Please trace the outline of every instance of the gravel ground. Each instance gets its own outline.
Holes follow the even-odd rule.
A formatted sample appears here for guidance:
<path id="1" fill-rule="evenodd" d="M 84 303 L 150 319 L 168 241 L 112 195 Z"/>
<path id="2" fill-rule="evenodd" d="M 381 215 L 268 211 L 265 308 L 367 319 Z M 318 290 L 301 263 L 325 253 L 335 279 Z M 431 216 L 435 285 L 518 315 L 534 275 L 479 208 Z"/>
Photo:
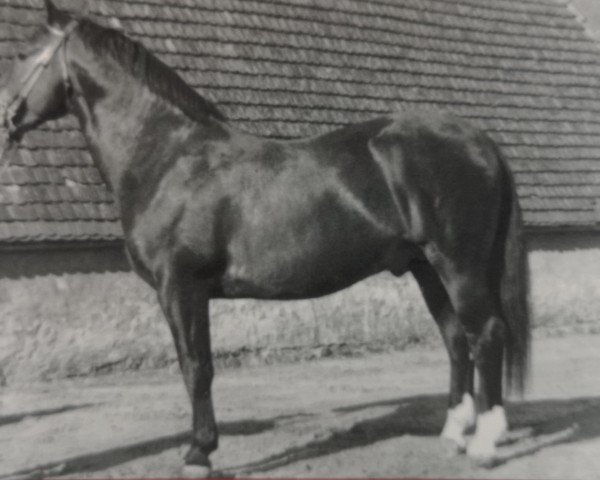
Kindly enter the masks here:
<path id="1" fill-rule="evenodd" d="M 512 429 L 519 432 L 531 427 L 534 433 L 500 450 L 508 457 L 502 465 L 486 469 L 451 451 L 437 436 L 444 422 L 448 368 L 445 352 L 420 349 L 348 359 L 329 359 L 300 364 L 248 368 L 220 371 L 215 382 L 215 401 L 221 434 L 220 449 L 212 456 L 214 467 L 227 476 L 282 477 L 400 477 L 538 479 L 600 479 L 600 335 L 535 340 L 532 385 L 525 399 L 510 401 L 507 409 Z M 0 479 L 51 476 L 87 478 L 126 477 L 177 477 L 185 450 L 190 418 L 188 401 L 178 372 L 160 371 L 4 387 L 0 392 Z M 542 446 L 569 430 L 576 423 L 580 428 L 558 444 Z"/>

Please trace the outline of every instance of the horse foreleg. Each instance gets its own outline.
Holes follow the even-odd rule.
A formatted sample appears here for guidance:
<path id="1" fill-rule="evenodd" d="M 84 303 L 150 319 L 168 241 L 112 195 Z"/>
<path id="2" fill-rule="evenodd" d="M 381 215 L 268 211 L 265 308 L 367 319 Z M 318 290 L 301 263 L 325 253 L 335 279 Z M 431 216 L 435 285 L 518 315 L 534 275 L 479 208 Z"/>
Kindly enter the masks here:
<path id="1" fill-rule="evenodd" d="M 209 299 L 206 287 L 193 278 L 180 275 L 172 281 L 166 282 L 159 291 L 159 299 L 168 321 L 174 339 L 180 366 L 192 406 L 192 436 L 190 449 L 185 457 L 184 475 L 197 478 L 208 476 L 212 470 L 208 455 L 218 447 L 218 435 L 212 402 L 211 387 L 214 373 L 211 353 L 209 323 Z"/>
<path id="2" fill-rule="evenodd" d="M 437 273 L 429 263 L 423 260 L 411 264 L 410 268 L 420 288 L 426 303 L 439 328 L 448 352 L 450 361 L 450 384 L 449 405 L 446 421 L 440 437 L 454 443 L 459 451 L 464 451 L 466 447 L 465 433 L 475 425 L 476 415 L 475 404 L 473 398 L 473 363 L 470 359 L 468 341 L 464 330 L 453 308 L 447 293 Z"/>

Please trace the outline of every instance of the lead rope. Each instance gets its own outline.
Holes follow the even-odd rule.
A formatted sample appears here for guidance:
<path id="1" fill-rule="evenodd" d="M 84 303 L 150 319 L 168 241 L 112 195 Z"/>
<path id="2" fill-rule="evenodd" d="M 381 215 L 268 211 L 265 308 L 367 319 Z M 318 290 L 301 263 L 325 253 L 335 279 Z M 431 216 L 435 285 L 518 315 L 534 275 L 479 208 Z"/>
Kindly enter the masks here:
<path id="1" fill-rule="evenodd" d="M 3 159 L 9 139 L 8 129 L 5 126 L 5 121 L 6 111 L 8 107 L 3 98 L 0 98 L 0 161 L 0 174 L 4 169 L 4 163 Z"/>
<path id="2" fill-rule="evenodd" d="M 8 130 L 2 125 L 0 128 L 0 176 L 9 164 L 9 160 L 4 161 L 4 155 L 10 148 L 12 146 L 9 137 Z"/>
<path id="3" fill-rule="evenodd" d="M 9 155 L 6 155 L 6 159 L 4 158 L 6 153 L 13 147 L 13 143 L 9 138 L 8 130 L 2 125 L 0 128 L 0 185 L 5 172 L 7 171 L 11 164 Z"/>

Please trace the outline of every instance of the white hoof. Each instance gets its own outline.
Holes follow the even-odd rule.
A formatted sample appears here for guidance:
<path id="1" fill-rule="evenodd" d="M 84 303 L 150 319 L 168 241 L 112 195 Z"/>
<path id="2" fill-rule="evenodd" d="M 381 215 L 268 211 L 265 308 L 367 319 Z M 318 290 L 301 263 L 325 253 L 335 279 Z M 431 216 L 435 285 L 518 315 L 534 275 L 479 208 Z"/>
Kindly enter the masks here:
<path id="1" fill-rule="evenodd" d="M 495 406 L 490 410 L 478 416 L 476 431 L 467 448 L 467 455 L 477 460 L 486 462 L 492 460 L 496 454 L 496 445 L 506 436 L 508 428 L 505 412 L 502 406 Z"/>
<path id="2" fill-rule="evenodd" d="M 441 438 L 450 441 L 455 444 L 458 451 L 464 451 L 466 448 L 466 440 L 464 435 L 467 430 L 475 425 L 476 417 L 475 405 L 473 399 L 469 393 L 464 393 L 462 402 L 454 408 L 448 410 L 447 419 L 441 434 Z"/>
<path id="3" fill-rule="evenodd" d="M 194 465 L 190 465 L 186 464 L 182 469 L 182 478 L 209 478 L 211 474 L 212 470 L 209 466 Z"/>
<path id="4" fill-rule="evenodd" d="M 467 451 L 467 455 L 472 458 L 476 460 L 485 462 L 491 460 L 495 457 L 496 453 L 496 448 L 495 444 L 488 441 L 482 441 L 476 438 L 472 438 L 474 439 L 468 444 Z"/>

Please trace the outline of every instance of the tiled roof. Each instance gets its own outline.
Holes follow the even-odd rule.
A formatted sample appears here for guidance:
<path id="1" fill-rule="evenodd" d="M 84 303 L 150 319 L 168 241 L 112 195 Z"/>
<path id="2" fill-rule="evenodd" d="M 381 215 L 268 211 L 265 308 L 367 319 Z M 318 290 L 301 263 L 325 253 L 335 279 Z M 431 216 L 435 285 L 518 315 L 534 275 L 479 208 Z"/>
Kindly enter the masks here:
<path id="1" fill-rule="evenodd" d="M 266 136 L 289 137 L 314 134 L 375 115 L 411 107 L 448 109 L 469 118 L 493 135 L 514 169 L 527 224 L 531 227 L 599 229 L 600 219 L 600 52 L 565 1 L 539 0 L 96 0 L 65 0 L 56 3 L 74 10 L 87 3 L 98 20 L 123 29 L 180 72 L 184 79 L 217 104 L 238 127 Z M 51 240 L 115 239 L 119 237 L 118 214 L 89 156 L 73 117 L 49 124 L 27 135 L 23 146 L 12 154 L 12 165 L 0 173 L 0 242 Z M 6 68 L 15 43 L 43 21 L 42 0 L 4 0 L 0 5 L 0 73 Z"/>

